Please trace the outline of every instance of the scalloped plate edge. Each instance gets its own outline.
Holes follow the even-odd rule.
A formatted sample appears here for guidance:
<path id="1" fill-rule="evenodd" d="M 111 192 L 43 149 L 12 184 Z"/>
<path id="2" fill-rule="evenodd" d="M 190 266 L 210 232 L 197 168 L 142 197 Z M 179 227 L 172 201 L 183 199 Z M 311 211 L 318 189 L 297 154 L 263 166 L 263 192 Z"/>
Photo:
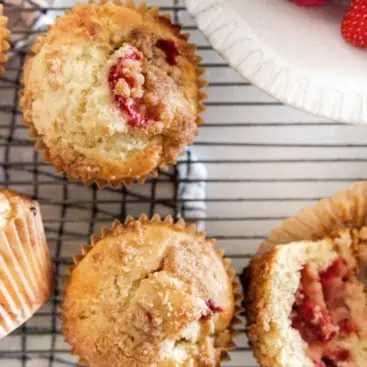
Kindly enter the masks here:
<path id="1" fill-rule="evenodd" d="M 246 23 L 236 14 L 235 10 L 225 5 L 224 0 L 185 0 L 188 11 L 197 23 L 199 28 L 211 44 L 228 62 L 237 71 L 250 82 L 285 104 L 295 107 L 318 116 L 341 122 L 360 124 L 367 124 L 367 100 L 362 94 L 346 92 L 321 85 L 311 78 L 305 78 L 296 71 L 277 62 L 261 44 L 252 38 L 250 32 L 238 32 L 238 29 L 246 30 Z"/>

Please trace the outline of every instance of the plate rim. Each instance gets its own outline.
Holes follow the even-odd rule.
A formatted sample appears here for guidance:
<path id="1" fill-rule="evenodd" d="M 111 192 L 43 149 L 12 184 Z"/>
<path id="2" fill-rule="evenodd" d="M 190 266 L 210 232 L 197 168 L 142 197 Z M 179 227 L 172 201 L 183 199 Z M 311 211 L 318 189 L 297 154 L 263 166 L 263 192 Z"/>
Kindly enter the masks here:
<path id="1" fill-rule="evenodd" d="M 244 78 L 252 84 L 265 92 L 272 97 L 286 105 L 293 107 L 322 118 L 326 118 L 331 122 L 336 122 L 356 124 L 367 124 L 367 102 L 363 93 L 341 91 L 332 87 L 320 86 L 311 77 L 297 76 L 297 72 L 277 62 L 275 58 L 268 56 L 267 61 L 273 63 L 277 71 L 286 69 L 288 80 L 292 80 L 292 85 L 296 84 L 301 86 L 297 93 L 296 88 L 288 88 L 289 83 L 284 87 L 276 86 L 277 77 L 267 79 L 267 81 L 261 80 L 261 73 L 258 73 L 259 65 L 254 63 L 246 66 L 243 61 L 250 55 L 258 54 L 262 55 L 269 54 L 265 47 L 247 34 L 242 38 L 238 38 L 234 29 L 240 27 L 245 28 L 246 22 L 242 20 L 242 25 L 238 23 L 234 10 L 229 5 L 229 1 L 219 0 L 184 0 L 188 12 L 194 19 L 199 29 L 204 35 L 214 49 Z M 242 55 L 242 61 L 236 60 L 230 52 L 235 46 L 238 53 Z M 253 43 L 256 43 L 256 47 L 247 47 Z M 253 70 L 255 65 L 257 70 Z M 201 19 L 205 18 L 205 22 Z"/>

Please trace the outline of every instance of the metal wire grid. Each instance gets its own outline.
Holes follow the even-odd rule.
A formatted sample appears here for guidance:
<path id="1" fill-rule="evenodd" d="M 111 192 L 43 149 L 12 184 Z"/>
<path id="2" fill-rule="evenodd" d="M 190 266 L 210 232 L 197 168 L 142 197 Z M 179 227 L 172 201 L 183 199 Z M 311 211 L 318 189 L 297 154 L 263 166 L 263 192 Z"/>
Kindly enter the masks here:
<path id="1" fill-rule="evenodd" d="M 43 16 L 51 13 L 58 14 L 74 4 L 68 4 L 64 1 L 55 6 L 41 9 L 31 0 L 22 0 L 15 6 L 9 1 L 4 2 L 6 11 L 13 15 L 34 12 L 29 29 L 24 27 L 21 18 L 11 22 L 12 34 L 12 57 L 7 66 L 7 72 L 0 80 L 0 149 L 3 156 L 0 176 L 3 186 L 12 188 L 39 200 L 42 206 L 44 220 L 55 269 L 56 289 L 50 302 L 27 323 L 0 343 L 0 364 L 8 367 L 17 366 L 75 366 L 76 359 L 69 355 L 69 347 L 63 342 L 58 318 L 60 297 L 63 287 L 63 279 L 66 275 L 64 268 L 71 264 L 70 256 L 78 251 L 78 245 L 86 241 L 104 223 L 110 223 L 114 217 L 124 219 L 127 214 L 138 215 L 141 211 L 151 215 L 157 211 L 163 215 L 170 214 L 178 218 L 196 207 L 185 204 L 178 195 L 185 177 L 180 176 L 178 168 L 173 168 L 169 173 L 163 173 L 156 179 L 151 179 L 144 185 L 136 185 L 130 190 L 123 188 L 117 191 L 110 189 L 99 192 L 96 187 L 85 189 L 81 184 L 69 182 L 64 175 L 55 174 L 52 168 L 44 164 L 39 154 L 33 150 L 32 144 L 27 138 L 26 128 L 21 124 L 18 106 L 18 93 L 23 63 L 28 49 L 27 40 L 40 31 L 31 28 Z M 174 21 L 179 22 L 179 13 L 185 9 L 176 0 L 163 5 L 163 10 L 173 13 Z M 182 163 L 190 172 L 191 153 L 188 152 Z M 23 47 L 16 47 L 21 40 Z"/>
<path id="2" fill-rule="evenodd" d="M 202 218 L 210 235 L 218 238 L 218 245 L 226 250 L 238 272 L 246 265 L 251 255 L 270 230 L 285 217 L 292 215 L 301 208 L 359 179 L 365 179 L 367 137 L 364 128 L 328 122 L 282 105 L 250 85 L 238 76 L 207 43 L 186 11 L 182 0 L 157 0 L 151 2 L 174 16 L 192 36 L 192 40 L 198 44 L 209 81 L 206 123 L 202 128 L 193 150 L 200 160 L 192 161 L 189 152 L 180 164 L 190 166 L 205 163 L 209 175 L 200 182 L 206 185 L 207 197 L 199 201 L 207 206 L 207 218 Z M 0 365 L 9 366 L 75 366 L 75 359 L 68 354 L 69 348 L 62 340 L 57 317 L 64 269 L 80 244 L 103 223 L 110 223 L 113 217 L 123 218 L 127 213 L 137 216 L 140 212 L 170 214 L 192 220 L 198 219 L 191 205 L 199 204 L 196 198 L 184 199 L 179 197 L 180 185 L 197 181 L 180 175 L 177 168 L 142 185 L 135 185 L 130 189 L 98 191 L 94 188 L 87 189 L 76 183 L 69 182 L 44 163 L 27 138 L 26 129 L 20 123 L 17 94 L 22 64 L 26 55 L 26 49 L 19 49 L 8 65 L 7 72 L 0 80 L 0 152 L 3 156 L 0 178 L 3 185 L 32 196 L 41 202 L 49 241 L 55 265 L 58 287 L 50 303 L 46 306 L 22 328 L 0 342 Z M 232 353 L 232 360 L 227 366 L 255 367 L 241 327 L 242 333 L 238 340 L 239 348 Z M 52 7 L 41 9 L 41 13 L 49 15 L 62 14 L 64 10 L 74 4 L 74 0 L 56 0 Z M 23 5 L 18 11 L 25 13 L 38 11 L 32 0 L 21 0 Z M 22 28 L 13 32 L 14 36 L 27 36 L 36 32 Z M 6 11 L 11 9 L 10 0 L 5 0 Z"/>

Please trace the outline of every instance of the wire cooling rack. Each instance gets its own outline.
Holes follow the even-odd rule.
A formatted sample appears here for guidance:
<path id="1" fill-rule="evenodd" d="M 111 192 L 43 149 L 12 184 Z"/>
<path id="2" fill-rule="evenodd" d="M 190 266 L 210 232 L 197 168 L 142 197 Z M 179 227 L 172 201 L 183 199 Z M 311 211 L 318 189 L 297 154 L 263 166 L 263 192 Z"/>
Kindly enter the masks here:
<path id="1" fill-rule="evenodd" d="M 57 288 L 50 302 L 22 327 L 9 336 L 0 341 L 0 365 L 6 367 L 32 366 L 37 367 L 76 366 L 76 359 L 69 354 L 69 346 L 63 342 L 58 317 L 64 267 L 70 264 L 70 256 L 103 224 L 108 224 L 116 217 L 123 219 L 128 213 L 137 216 L 140 212 L 168 214 L 190 220 L 201 220 L 209 235 L 218 238 L 218 246 L 225 249 L 238 273 L 247 264 L 251 255 L 270 230 L 286 217 L 312 202 L 367 176 L 367 128 L 328 122 L 282 105 L 241 79 L 208 44 L 186 11 L 182 0 L 155 0 L 150 3 L 161 7 L 183 25 L 184 30 L 192 34 L 192 41 L 197 43 L 207 71 L 209 99 L 205 116 L 206 124 L 202 127 L 193 149 L 187 152 L 177 167 L 142 185 L 135 185 L 130 189 L 98 191 L 95 187 L 86 188 L 55 173 L 52 167 L 44 164 L 40 155 L 34 151 L 32 142 L 27 139 L 27 131 L 20 121 L 17 93 L 20 87 L 21 68 L 26 56 L 27 41 L 38 32 L 30 27 L 40 21 L 40 16 L 49 21 L 74 4 L 74 0 L 52 0 L 47 7 L 39 7 L 39 0 L 4 0 L 6 14 L 26 16 L 26 22 L 18 19 L 12 23 L 14 50 L 5 75 L 0 78 L 0 180 L 2 185 L 31 196 L 40 201 L 50 247 L 55 267 Z M 225 366 L 255 367 L 242 326 L 237 349 L 232 352 L 232 361 Z M 206 176 L 196 178 L 186 175 L 204 164 L 207 171 Z M 198 184 L 206 193 L 197 195 L 197 185 L 190 195 L 182 196 L 190 188 L 190 184 Z M 199 159 L 192 160 L 192 153 Z"/>

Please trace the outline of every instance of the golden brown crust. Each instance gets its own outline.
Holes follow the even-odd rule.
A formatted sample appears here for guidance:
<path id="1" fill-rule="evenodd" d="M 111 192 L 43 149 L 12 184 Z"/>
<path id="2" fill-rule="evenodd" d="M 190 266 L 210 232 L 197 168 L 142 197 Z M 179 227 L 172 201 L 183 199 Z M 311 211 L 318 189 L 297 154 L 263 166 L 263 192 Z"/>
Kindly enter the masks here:
<path id="1" fill-rule="evenodd" d="M 157 176 L 157 170 L 152 171 L 152 167 L 156 167 L 158 161 L 162 151 L 162 147 L 158 145 L 154 145 L 144 150 L 138 154 L 135 154 L 128 159 L 123 161 L 106 161 L 100 155 L 96 154 L 88 158 L 71 149 L 65 150 L 61 150 L 57 148 L 49 148 L 44 150 L 44 160 L 53 164 L 59 173 L 66 172 L 71 180 L 81 180 L 88 185 L 96 182 L 101 189 L 107 184 L 116 187 L 121 186 L 121 177 L 124 177 L 123 183 L 128 186 L 129 184 L 129 177 L 133 177 L 141 183 L 143 177 L 145 181 L 146 175 Z M 101 179 L 104 177 L 110 177 L 110 179 Z"/>
<path id="2" fill-rule="evenodd" d="M 270 274 L 272 267 L 276 260 L 277 250 L 273 249 L 260 258 L 253 260 L 248 268 L 243 272 L 242 280 L 245 291 L 244 305 L 246 318 L 247 322 L 246 331 L 254 355 L 261 367 L 283 367 L 278 365 L 275 359 L 264 346 L 262 342 L 268 331 L 258 326 L 266 324 L 266 306 L 269 302 L 270 290 L 269 292 L 271 278 Z"/>
<path id="3" fill-rule="evenodd" d="M 4 69 L 3 64 L 8 60 L 7 53 L 7 52 L 10 47 L 8 40 L 10 33 L 10 32 L 7 27 L 8 19 L 8 18 L 3 15 L 3 6 L 4 5 L 0 4 L 0 74 L 4 72 Z"/>
<path id="4" fill-rule="evenodd" d="M 156 214 L 151 221 L 144 214 L 137 222 L 130 217 L 124 225 L 115 221 L 112 231 L 104 227 L 101 238 L 92 236 L 92 246 L 82 246 L 82 256 L 74 257 L 75 267 L 71 269 L 71 277 L 67 280 L 62 309 L 62 327 L 66 340 L 73 346 L 73 352 L 81 358 L 82 363 L 89 366 L 108 367 L 127 365 L 143 367 L 186 366 L 217 366 L 225 355 L 224 351 L 233 347 L 234 330 L 230 326 L 239 321 L 233 316 L 240 311 L 235 306 L 236 297 L 234 293 L 236 286 L 232 285 L 235 271 L 229 268 L 230 262 L 222 259 L 223 251 L 213 249 L 214 241 L 205 239 L 205 233 L 195 233 L 195 227 L 186 227 L 182 221 L 174 224 L 170 216 L 163 221 Z M 221 308 L 212 312 L 215 307 Z"/>
<path id="5" fill-rule="evenodd" d="M 299 250 L 299 257 L 304 261 L 305 248 L 314 244 L 304 242 L 289 244 L 283 247 L 278 246 L 251 261 L 249 266 L 244 272 L 242 277 L 245 293 L 245 299 L 244 304 L 247 323 L 246 332 L 255 357 L 258 361 L 261 367 L 290 367 L 294 365 L 301 367 L 308 367 L 312 364 L 305 353 L 306 347 L 302 343 L 297 331 L 292 332 L 289 316 L 299 282 L 299 269 L 292 260 Z M 288 259 L 284 262 L 279 261 L 282 257 Z M 327 242 L 319 244 L 326 247 Z"/>
<path id="6" fill-rule="evenodd" d="M 20 106 L 23 112 L 25 123 L 31 127 L 30 136 L 39 142 L 36 147 L 45 152 L 45 160 L 55 165 L 59 172 L 66 172 L 71 178 L 83 181 L 88 184 L 96 181 L 101 186 L 108 184 L 115 186 L 135 179 L 141 182 L 149 175 L 156 175 L 159 167 L 175 163 L 185 146 L 192 144 L 193 137 L 197 134 L 197 127 L 202 121 L 198 114 L 205 109 L 202 102 L 207 96 L 200 90 L 207 84 L 201 77 L 204 71 L 197 66 L 201 59 L 195 53 L 196 47 L 187 42 L 188 37 L 180 32 L 180 27 L 171 23 L 169 17 L 159 15 L 156 8 L 148 10 L 144 3 L 138 7 L 128 1 L 125 5 L 108 3 L 100 4 L 78 5 L 63 17 L 59 18 L 47 34 L 39 37 L 33 48 L 34 56 L 27 60 L 24 70 L 24 89 L 21 94 Z M 102 151 L 99 147 L 98 133 L 105 138 L 109 133 L 103 125 L 93 130 L 93 140 L 88 131 L 82 133 L 86 140 L 78 145 L 72 142 L 66 142 L 67 132 L 51 131 L 51 127 L 40 128 L 34 107 L 43 93 L 39 84 L 33 82 L 38 55 L 48 48 L 55 46 L 61 46 L 44 57 L 46 70 L 41 79 L 46 79 L 53 90 L 62 92 L 65 81 L 60 83 L 60 75 L 64 73 L 63 54 L 63 46 L 88 45 L 102 50 L 107 48 L 110 55 L 125 42 L 139 50 L 149 61 L 149 67 L 143 69 L 145 80 L 144 104 L 153 110 L 160 118 L 160 122 L 154 123 L 145 128 L 128 128 L 127 132 L 117 135 L 131 142 L 140 141 L 144 142 L 143 146 L 138 146 L 123 156 L 108 154 L 118 142 L 115 129 L 110 140 L 102 144 L 108 144 L 108 149 Z M 177 67 L 161 61 L 165 58 L 164 53 L 155 46 L 160 39 L 172 39 L 178 52 Z M 64 121 L 56 122 L 58 130 L 63 129 L 68 122 L 66 117 Z M 175 107 L 168 98 L 180 102 Z M 121 127 L 107 126 L 107 130 Z M 175 98 L 177 90 L 181 94 Z M 85 111 L 85 105 L 81 105 L 81 109 Z M 81 117 L 75 117 L 76 122 Z"/>
<path id="7" fill-rule="evenodd" d="M 38 203 L 29 199 L 10 190 L 0 190 L 0 268 L 0 279 L 2 284 L 0 291 L 0 337 L 6 335 L 31 317 L 49 298 L 53 289 L 53 273 L 43 227 L 42 220 Z"/>

